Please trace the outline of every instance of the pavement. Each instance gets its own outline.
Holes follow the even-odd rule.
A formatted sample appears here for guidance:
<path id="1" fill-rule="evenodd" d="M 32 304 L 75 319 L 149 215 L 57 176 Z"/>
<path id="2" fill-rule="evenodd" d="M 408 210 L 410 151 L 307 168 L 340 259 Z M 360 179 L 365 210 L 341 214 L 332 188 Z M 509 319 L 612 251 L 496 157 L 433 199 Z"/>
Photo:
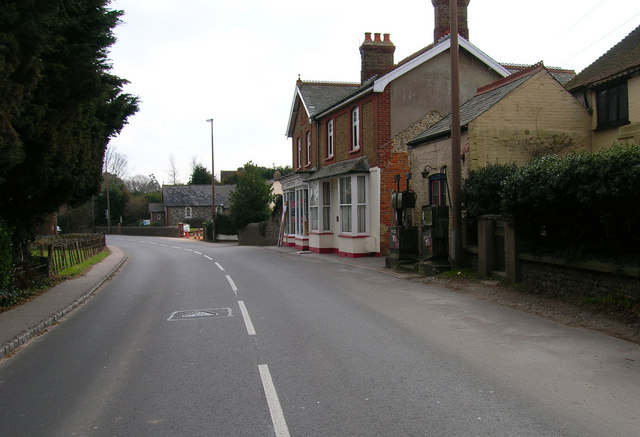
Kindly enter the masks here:
<path id="1" fill-rule="evenodd" d="M 103 284 L 114 275 L 127 259 L 127 255 L 116 246 L 107 245 L 112 253 L 100 263 L 94 266 L 84 275 L 61 283 L 33 299 L 8 311 L 0 312 L 0 360 L 38 335 L 46 331 L 68 314 L 92 296 L 99 288 Z"/>

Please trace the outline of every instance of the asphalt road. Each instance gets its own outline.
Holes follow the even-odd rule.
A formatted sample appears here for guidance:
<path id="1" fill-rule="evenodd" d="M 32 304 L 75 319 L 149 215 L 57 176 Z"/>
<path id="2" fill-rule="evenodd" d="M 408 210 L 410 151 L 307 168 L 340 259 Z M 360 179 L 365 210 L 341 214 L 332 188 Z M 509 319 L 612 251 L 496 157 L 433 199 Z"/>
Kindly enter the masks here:
<path id="1" fill-rule="evenodd" d="M 0 436 L 170 436 L 587 436 L 640 436 L 640 349 L 637 345 L 569 327 L 432 286 L 412 282 L 337 261 L 337 257 L 301 254 L 289 249 L 239 247 L 166 238 L 110 237 L 109 242 L 127 252 L 129 259 L 124 269 L 88 302 L 58 326 L 0 364 Z"/>

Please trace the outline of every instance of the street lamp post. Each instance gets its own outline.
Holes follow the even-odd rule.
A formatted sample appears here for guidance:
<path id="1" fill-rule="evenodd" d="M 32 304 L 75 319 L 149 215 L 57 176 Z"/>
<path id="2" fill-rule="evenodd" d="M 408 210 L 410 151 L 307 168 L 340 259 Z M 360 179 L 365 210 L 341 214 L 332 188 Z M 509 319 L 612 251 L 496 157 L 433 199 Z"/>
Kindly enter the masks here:
<path id="1" fill-rule="evenodd" d="M 212 239 L 215 243 L 215 222 L 216 214 L 215 193 L 214 158 L 214 147 L 213 124 L 213 119 L 212 118 L 205 120 L 210 123 L 211 129 L 211 144 L 212 166 L 212 172 L 211 170 L 212 178 L 212 183 L 211 181 L 212 189 Z"/>

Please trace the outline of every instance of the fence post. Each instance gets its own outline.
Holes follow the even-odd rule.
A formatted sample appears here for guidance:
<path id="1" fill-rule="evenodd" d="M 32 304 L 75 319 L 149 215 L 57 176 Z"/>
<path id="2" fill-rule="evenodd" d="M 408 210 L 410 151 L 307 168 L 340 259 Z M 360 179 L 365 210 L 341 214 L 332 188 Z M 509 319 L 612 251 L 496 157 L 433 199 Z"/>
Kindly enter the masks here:
<path id="1" fill-rule="evenodd" d="M 483 215 L 478 218 L 478 272 L 480 276 L 485 277 L 490 276 L 493 270 L 494 254 L 494 223 L 493 216 L 487 215 Z"/>
<path id="2" fill-rule="evenodd" d="M 48 276 L 52 276 L 54 258 L 53 257 L 53 246 L 54 245 L 50 244 L 47 246 L 48 256 L 47 254 L 48 262 Z"/>

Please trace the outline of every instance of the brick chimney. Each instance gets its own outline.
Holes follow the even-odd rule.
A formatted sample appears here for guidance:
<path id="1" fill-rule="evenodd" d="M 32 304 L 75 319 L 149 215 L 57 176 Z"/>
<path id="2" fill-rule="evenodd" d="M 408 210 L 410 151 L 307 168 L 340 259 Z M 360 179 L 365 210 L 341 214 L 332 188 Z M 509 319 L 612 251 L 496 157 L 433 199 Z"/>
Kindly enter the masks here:
<path id="1" fill-rule="evenodd" d="M 381 40 L 381 33 L 374 33 L 374 39 L 372 40 L 370 32 L 366 32 L 364 41 L 360 47 L 361 59 L 361 84 L 374 75 L 382 73 L 394 65 L 394 56 L 395 46 L 390 40 L 390 35 L 386 33 L 383 36 L 383 40 Z"/>
<path id="2" fill-rule="evenodd" d="M 449 0 L 431 0 L 434 7 L 435 22 L 434 31 L 434 43 L 436 43 L 443 37 L 449 34 L 450 28 L 450 9 Z M 467 20 L 467 8 L 470 0 L 457 0 L 458 14 L 458 34 L 469 41 L 469 32 Z"/>

